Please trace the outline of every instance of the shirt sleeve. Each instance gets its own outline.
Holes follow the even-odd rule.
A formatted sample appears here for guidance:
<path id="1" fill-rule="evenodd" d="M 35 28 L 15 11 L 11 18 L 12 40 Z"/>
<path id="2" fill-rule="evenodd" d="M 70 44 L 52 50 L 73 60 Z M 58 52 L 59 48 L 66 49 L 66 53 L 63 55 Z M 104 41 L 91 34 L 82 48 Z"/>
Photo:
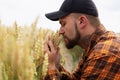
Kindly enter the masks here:
<path id="1" fill-rule="evenodd" d="M 118 57 L 116 56 L 111 53 L 107 54 L 101 53 L 96 53 L 99 54 L 94 56 L 95 57 L 90 57 L 92 58 L 87 60 L 89 61 L 86 61 L 83 67 L 83 69 L 82 73 L 81 78 L 80 80 L 119 80 L 120 78 L 119 76 L 118 78 L 120 67 L 120 66 L 119 62 L 120 58 L 116 58 Z"/>
<path id="2" fill-rule="evenodd" d="M 49 70 L 48 69 L 47 74 L 44 79 L 45 80 L 59 80 L 60 79 L 59 72 L 58 70 Z"/>
<path id="3" fill-rule="evenodd" d="M 77 69 L 76 69 L 74 73 L 70 74 L 71 73 L 67 72 L 61 65 L 58 71 L 54 70 L 55 71 L 49 71 L 46 78 L 44 79 L 47 80 L 112 80 L 110 79 L 115 80 L 113 79 L 118 80 L 118 77 L 117 76 L 119 72 L 120 71 L 115 69 L 120 69 L 120 66 L 119 61 L 120 59 L 116 59 L 118 58 L 116 56 L 109 54 L 111 55 L 106 55 L 100 56 L 100 55 L 92 57 L 92 58 L 87 60 L 84 64 L 84 65 L 79 64 Z"/>
<path id="4" fill-rule="evenodd" d="M 91 56 L 87 59 L 86 63 L 85 61 L 83 66 L 83 63 L 79 63 L 78 67 L 75 71 L 75 72 L 71 74 L 68 72 L 67 72 L 61 65 L 58 71 L 49 71 L 47 76 L 45 80 L 120 80 L 120 77 L 118 77 L 120 72 L 120 63 L 119 65 L 120 58 L 119 58 L 111 53 L 107 54 L 102 52 L 103 53 L 100 52 L 96 53 L 93 55 L 89 55 Z M 92 52 L 91 54 L 93 54 Z"/>
<path id="5" fill-rule="evenodd" d="M 82 64 L 82 59 L 79 64 L 77 69 L 71 74 L 67 71 L 66 71 L 62 65 L 59 66 L 58 70 L 52 70 L 48 71 L 47 76 L 46 74 L 45 80 L 76 80 L 80 79 L 81 72 L 80 74 L 81 70 L 80 72 L 80 67 Z"/>

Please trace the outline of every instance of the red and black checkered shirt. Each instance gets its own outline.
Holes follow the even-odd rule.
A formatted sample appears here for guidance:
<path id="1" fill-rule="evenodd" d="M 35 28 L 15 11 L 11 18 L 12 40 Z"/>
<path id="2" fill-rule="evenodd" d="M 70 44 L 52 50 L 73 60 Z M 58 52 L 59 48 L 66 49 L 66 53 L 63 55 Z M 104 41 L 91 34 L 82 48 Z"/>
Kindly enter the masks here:
<path id="1" fill-rule="evenodd" d="M 46 74 L 45 80 L 120 80 L 120 39 L 115 33 L 110 31 L 106 31 L 103 26 L 101 26 L 98 31 L 97 31 L 91 35 L 89 44 L 87 48 L 83 54 L 83 58 L 82 59 L 79 63 L 77 69 L 71 74 L 65 70 L 61 65 L 58 70 L 48 71 L 47 76 Z"/>

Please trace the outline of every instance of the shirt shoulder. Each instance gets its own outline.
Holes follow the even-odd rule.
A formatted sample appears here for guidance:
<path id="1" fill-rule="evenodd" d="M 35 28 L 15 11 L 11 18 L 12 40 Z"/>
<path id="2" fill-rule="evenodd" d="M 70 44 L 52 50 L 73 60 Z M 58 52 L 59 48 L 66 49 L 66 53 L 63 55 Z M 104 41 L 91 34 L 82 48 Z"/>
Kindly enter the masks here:
<path id="1" fill-rule="evenodd" d="M 98 58 L 104 56 L 115 55 L 120 57 L 120 37 L 115 34 L 116 33 L 110 32 L 109 31 L 107 32 L 101 36 L 99 38 L 95 46 L 91 49 L 89 58 L 95 57 Z"/>

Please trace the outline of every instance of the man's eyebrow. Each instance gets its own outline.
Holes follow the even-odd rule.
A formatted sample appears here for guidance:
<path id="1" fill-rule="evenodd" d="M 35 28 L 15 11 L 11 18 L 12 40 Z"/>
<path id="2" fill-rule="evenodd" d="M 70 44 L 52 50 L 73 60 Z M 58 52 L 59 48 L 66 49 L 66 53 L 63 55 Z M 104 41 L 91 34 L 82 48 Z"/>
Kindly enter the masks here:
<path id="1" fill-rule="evenodd" d="M 65 21 L 60 20 L 59 23 L 61 24 Z"/>
<path id="2" fill-rule="evenodd" d="M 63 21 L 60 20 L 59 22 L 61 25 Z"/>

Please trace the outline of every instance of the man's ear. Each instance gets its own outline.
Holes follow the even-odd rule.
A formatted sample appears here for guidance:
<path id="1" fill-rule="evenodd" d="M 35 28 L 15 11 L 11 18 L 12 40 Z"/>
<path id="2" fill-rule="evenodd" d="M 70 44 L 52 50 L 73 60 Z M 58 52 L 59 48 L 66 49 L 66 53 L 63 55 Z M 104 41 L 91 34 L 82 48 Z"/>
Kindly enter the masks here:
<path id="1" fill-rule="evenodd" d="M 85 27 L 87 24 L 88 23 L 87 20 L 86 16 L 82 15 L 80 16 L 79 16 L 78 20 L 78 24 L 80 27 L 81 28 L 85 28 Z"/>

